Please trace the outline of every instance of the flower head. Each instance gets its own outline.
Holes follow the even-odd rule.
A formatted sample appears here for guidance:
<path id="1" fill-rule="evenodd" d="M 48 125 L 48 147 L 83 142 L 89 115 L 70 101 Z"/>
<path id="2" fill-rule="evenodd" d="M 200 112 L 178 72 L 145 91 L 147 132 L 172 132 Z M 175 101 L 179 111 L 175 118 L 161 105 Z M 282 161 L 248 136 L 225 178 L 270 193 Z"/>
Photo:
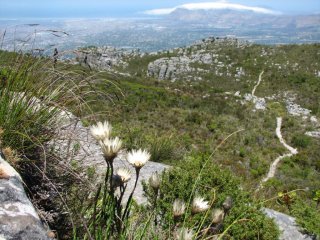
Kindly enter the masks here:
<path id="1" fill-rule="evenodd" d="M 214 209 L 212 213 L 212 223 L 217 224 L 222 222 L 224 218 L 224 211 L 221 209 Z"/>
<path id="2" fill-rule="evenodd" d="M 149 179 L 149 183 L 150 185 L 154 190 L 158 190 L 160 186 L 160 178 L 158 173 L 156 172 L 154 172 Z"/>
<path id="3" fill-rule="evenodd" d="M 131 171 L 127 168 L 121 168 L 117 169 L 116 173 L 121 179 L 122 183 L 124 183 L 128 182 L 131 178 Z"/>
<path id="4" fill-rule="evenodd" d="M 122 141 L 117 137 L 113 139 L 104 139 L 104 140 L 99 142 L 102 149 L 103 154 L 107 162 L 112 162 L 117 155 L 120 150 L 122 145 Z"/>
<path id="5" fill-rule="evenodd" d="M 185 205 L 184 201 L 183 201 L 179 199 L 175 199 L 174 203 L 173 204 L 173 214 L 175 218 L 182 216 L 184 214 L 186 206 Z"/>
<path id="6" fill-rule="evenodd" d="M 149 152 L 145 150 L 140 149 L 138 150 L 132 150 L 132 151 L 128 153 L 127 158 L 128 162 L 133 165 L 136 169 L 139 169 L 143 167 L 150 158 L 151 156 Z"/>
<path id="7" fill-rule="evenodd" d="M 106 121 L 104 122 L 98 122 L 97 125 L 94 125 L 90 127 L 90 131 L 93 137 L 98 141 L 100 141 L 109 138 L 109 137 L 111 133 L 112 127 L 110 123 Z"/>
<path id="8" fill-rule="evenodd" d="M 175 235 L 175 239 L 178 240 L 192 240 L 194 235 L 193 231 L 191 229 L 185 228 L 181 228 L 177 230 Z"/>
<path id="9" fill-rule="evenodd" d="M 195 197 L 193 200 L 192 205 L 192 213 L 194 214 L 202 212 L 207 210 L 208 208 L 209 210 L 209 205 L 207 200 L 206 202 L 203 198 L 199 197 Z"/>
<path id="10" fill-rule="evenodd" d="M 231 197 L 229 196 L 227 196 L 225 200 L 222 205 L 223 205 L 223 207 L 225 210 L 226 211 L 230 210 L 232 208 L 233 202 Z"/>

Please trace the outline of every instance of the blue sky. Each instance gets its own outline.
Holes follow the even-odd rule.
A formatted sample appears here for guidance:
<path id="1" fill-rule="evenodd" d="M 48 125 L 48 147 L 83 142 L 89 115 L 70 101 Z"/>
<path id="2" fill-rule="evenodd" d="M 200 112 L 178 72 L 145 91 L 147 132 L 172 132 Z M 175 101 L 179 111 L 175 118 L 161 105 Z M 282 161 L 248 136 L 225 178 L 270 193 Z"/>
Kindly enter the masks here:
<path id="1" fill-rule="evenodd" d="M 0 18 L 61 18 L 92 17 L 138 17 L 149 16 L 142 13 L 148 10 L 159 9 L 172 9 L 178 6 L 190 3 L 213 2 L 217 1 L 202 0 L 157 0 L 100 0 L 0 0 Z M 305 14 L 320 13 L 320 0 L 236 0 L 228 0 L 228 3 L 238 4 L 253 7 L 265 8 L 286 14 Z M 218 1 L 226 4 L 226 0 Z"/>

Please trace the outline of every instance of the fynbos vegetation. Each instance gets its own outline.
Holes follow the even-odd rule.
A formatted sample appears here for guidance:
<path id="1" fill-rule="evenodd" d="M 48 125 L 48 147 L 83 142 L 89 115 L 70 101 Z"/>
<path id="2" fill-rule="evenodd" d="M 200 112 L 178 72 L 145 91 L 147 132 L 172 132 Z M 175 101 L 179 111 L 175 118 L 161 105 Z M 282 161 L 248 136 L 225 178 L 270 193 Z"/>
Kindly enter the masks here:
<path id="1" fill-rule="evenodd" d="M 42 214 L 59 239 L 277 239 L 280 233 L 274 221 L 264 213 L 264 208 L 270 208 L 294 216 L 302 231 L 314 237 L 319 236 L 319 191 L 320 181 L 319 122 L 320 117 L 319 44 L 272 46 L 250 44 L 233 39 L 221 39 L 209 38 L 185 48 L 149 54 L 136 52 L 116 55 L 121 64 L 112 64 L 102 71 L 105 62 L 95 58 L 100 48 L 81 49 L 90 57 L 80 56 L 78 63 L 71 64 L 56 57 L 52 59 L 2 51 L 0 62 L 0 122 L 1 148 L 7 160 L 19 170 Z M 155 173 L 143 183 L 144 197 L 138 190 L 144 171 L 151 161 L 168 165 L 166 171 Z M 51 140 L 60 133 L 56 128 L 61 125 L 74 129 L 63 146 L 65 151 L 57 150 Z M 103 164 L 89 161 L 101 155 L 104 159 Z M 77 134 L 83 138 L 74 144 L 72 134 Z M 77 122 L 64 121 L 65 115 L 72 116 Z M 142 205 L 135 197 L 139 194 L 146 200 Z M 96 152 L 86 152 L 88 146 L 92 147 Z M 76 159 L 78 151 L 83 155 Z M 94 142 L 87 139 L 94 137 Z"/>

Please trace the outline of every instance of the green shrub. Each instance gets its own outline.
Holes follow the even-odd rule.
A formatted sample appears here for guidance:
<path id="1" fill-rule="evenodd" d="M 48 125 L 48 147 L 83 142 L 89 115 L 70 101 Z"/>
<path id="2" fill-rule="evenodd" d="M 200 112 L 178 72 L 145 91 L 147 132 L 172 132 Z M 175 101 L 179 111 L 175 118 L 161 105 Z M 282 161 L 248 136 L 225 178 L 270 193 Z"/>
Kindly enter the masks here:
<path id="1" fill-rule="evenodd" d="M 200 125 L 202 121 L 202 117 L 200 113 L 196 112 L 192 111 L 194 112 L 189 113 L 186 117 L 186 121 L 192 123 L 194 123 Z"/>
<path id="2" fill-rule="evenodd" d="M 172 206 L 174 200 L 178 198 L 183 200 L 188 203 L 195 195 L 199 195 L 210 201 L 214 200 L 212 208 L 221 208 L 224 201 L 229 195 L 233 199 L 234 205 L 226 216 L 221 232 L 226 231 L 226 236 L 233 239 L 276 239 L 278 235 L 278 231 L 273 222 L 264 215 L 250 197 L 250 193 L 240 190 L 240 183 L 238 179 L 234 178 L 230 172 L 221 168 L 210 162 L 202 169 L 203 165 L 208 156 L 192 156 L 183 161 L 175 168 L 163 173 L 159 199 L 157 203 L 157 208 L 161 226 L 168 228 L 174 224 Z M 184 221 L 185 227 L 193 228 L 199 226 L 199 223 L 203 221 L 203 227 L 211 222 L 210 214 L 201 214 L 191 217 L 190 213 L 186 213 L 180 224 L 181 227 Z M 144 189 L 150 201 L 153 199 L 153 194 L 150 188 L 144 184 Z M 195 192 L 193 192 L 193 187 L 200 172 L 202 172 Z"/>
<path id="3" fill-rule="evenodd" d="M 211 121 L 208 125 L 207 123 L 207 126 L 208 130 L 212 132 L 214 132 L 218 129 L 218 125 L 216 121 L 212 120 Z"/>
<path id="4" fill-rule="evenodd" d="M 303 200 L 299 198 L 299 199 L 296 200 L 292 206 L 291 214 L 295 217 L 298 224 L 302 227 L 305 232 L 311 235 L 317 236 L 319 239 L 320 235 L 320 211 L 317 207 L 316 201 L 310 204 Z"/>
<path id="5" fill-rule="evenodd" d="M 174 147 L 171 137 L 163 136 L 165 137 L 155 137 L 151 143 L 150 151 L 151 155 L 151 161 L 155 161 L 156 162 L 172 160 L 174 156 Z"/>
<path id="6" fill-rule="evenodd" d="M 311 141 L 310 137 L 309 137 L 305 135 L 294 135 L 292 139 L 292 142 L 295 147 L 305 148 L 309 146 L 311 142 Z"/>

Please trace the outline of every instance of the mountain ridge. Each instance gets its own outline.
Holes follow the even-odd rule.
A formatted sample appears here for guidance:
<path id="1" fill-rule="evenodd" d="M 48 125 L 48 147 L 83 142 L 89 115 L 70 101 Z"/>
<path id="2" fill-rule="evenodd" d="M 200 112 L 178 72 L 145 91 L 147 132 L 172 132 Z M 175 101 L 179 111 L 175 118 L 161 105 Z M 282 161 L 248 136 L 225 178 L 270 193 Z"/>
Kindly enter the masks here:
<path id="1" fill-rule="evenodd" d="M 244 10 L 232 10 L 228 9 L 220 10 L 191 10 L 180 8 L 178 8 L 167 16 L 168 19 L 180 22 L 198 23 L 207 24 L 213 24 L 214 27 L 225 27 L 254 26 L 270 27 L 283 28 L 294 27 L 298 28 L 311 27 L 319 27 L 320 19 L 320 14 L 298 15 L 273 15 L 269 14 L 257 13 L 252 11 Z"/>

